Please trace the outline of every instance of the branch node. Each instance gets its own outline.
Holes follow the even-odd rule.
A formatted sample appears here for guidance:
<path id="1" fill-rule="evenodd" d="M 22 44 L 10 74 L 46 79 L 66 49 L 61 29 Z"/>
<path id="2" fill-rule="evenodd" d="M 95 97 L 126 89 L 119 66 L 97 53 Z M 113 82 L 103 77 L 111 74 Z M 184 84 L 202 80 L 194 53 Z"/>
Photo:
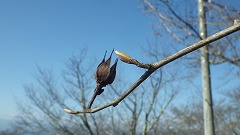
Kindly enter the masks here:
<path id="1" fill-rule="evenodd" d="M 119 104 L 117 103 L 115 103 L 111 106 L 115 107 Z"/>

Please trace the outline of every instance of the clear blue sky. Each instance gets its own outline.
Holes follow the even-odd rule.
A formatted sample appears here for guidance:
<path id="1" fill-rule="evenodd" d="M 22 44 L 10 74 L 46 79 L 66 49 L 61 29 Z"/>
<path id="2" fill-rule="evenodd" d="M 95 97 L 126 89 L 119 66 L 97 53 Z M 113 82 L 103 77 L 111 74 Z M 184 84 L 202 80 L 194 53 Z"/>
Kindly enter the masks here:
<path id="1" fill-rule="evenodd" d="M 32 82 L 33 76 L 36 72 L 36 65 L 45 68 L 49 68 L 58 71 L 64 69 L 64 64 L 71 55 L 80 52 L 77 50 L 87 46 L 89 54 L 97 58 L 102 56 L 106 49 L 110 50 L 113 48 L 124 51 L 136 56 L 142 51 L 140 46 L 146 43 L 147 39 L 152 38 L 152 26 L 154 19 L 148 15 L 144 15 L 142 8 L 138 0 L 92 0 L 84 1 L 70 0 L 66 1 L 60 0 L 1 0 L 0 3 L 0 63 L 0 109 L 0 121 L 13 118 L 16 113 L 15 97 L 24 97 L 24 92 L 23 85 Z"/>

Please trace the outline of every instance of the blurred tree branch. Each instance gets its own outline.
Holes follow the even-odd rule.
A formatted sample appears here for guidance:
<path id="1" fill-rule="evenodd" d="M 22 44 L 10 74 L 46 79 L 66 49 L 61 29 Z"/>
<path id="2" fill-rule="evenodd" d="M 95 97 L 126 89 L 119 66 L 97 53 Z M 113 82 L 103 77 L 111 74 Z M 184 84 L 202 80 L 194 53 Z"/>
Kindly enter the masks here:
<path id="1" fill-rule="evenodd" d="M 176 2 L 174 2 L 163 0 L 156 1 L 148 0 L 143 0 L 144 4 L 146 5 L 145 9 L 146 13 L 153 12 L 159 20 L 163 27 L 160 27 L 171 35 L 174 39 L 185 46 L 189 46 L 189 41 L 192 40 L 197 41 L 202 38 L 198 31 L 196 29 L 198 20 L 193 13 L 193 9 L 189 11 L 185 16 L 181 14 L 181 11 L 177 11 L 176 7 Z M 204 7 L 206 7 L 208 12 L 208 20 L 207 22 L 210 36 L 214 31 L 216 32 L 228 27 L 233 24 L 232 20 L 239 18 L 239 10 L 233 7 L 226 4 L 222 4 L 210 1 L 204 2 Z M 239 41 L 239 33 L 218 42 L 213 43 L 219 45 L 212 45 L 214 44 L 209 45 L 209 50 L 208 52 L 210 57 L 209 58 L 210 64 L 215 65 L 217 64 L 228 63 L 239 67 L 240 61 L 239 46 L 233 44 Z M 201 61 L 193 55 L 188 57 L 195 61 L 192 62 L 194 63 Z M 156 33 L 162 33 L 161 29 L 157 31 Z M 185 12 L 188 12 L 188 7 L 187 7 Z M 189 1 L 184 4 L 192 3 Z M 194 66 L 195 64 L 191 65 Z M 178 3 L 181 4 L 183 3 Z"/>

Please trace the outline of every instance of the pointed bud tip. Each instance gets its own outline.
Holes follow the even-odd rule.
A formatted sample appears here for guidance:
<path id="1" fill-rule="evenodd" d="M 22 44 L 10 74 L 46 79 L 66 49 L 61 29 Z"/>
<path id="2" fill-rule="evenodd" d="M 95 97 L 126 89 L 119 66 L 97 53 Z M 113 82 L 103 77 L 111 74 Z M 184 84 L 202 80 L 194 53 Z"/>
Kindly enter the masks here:
<path id="1" fill-rule="evenodd" d="M 238 20 L 234 20 L 234 25 L 235 25 L 240 23 L 240 20 L 236 19 Z"/>
<path id="2" fill-rule="evenodd" d="M 127 54 L 123 52 L 115 50 L 114 53 L 115 51 L 115 53 L 120 59 L 121 60 L 124 62 L 128 63 L 129 61 L 130 59 L 131 61 L 131 57 Z"/>
<path id="3" fill-rule="evenodd" d="M 68 109 L 64 109 L 64 111 L 68 113 L 72 113 L 72 110 Z"/>

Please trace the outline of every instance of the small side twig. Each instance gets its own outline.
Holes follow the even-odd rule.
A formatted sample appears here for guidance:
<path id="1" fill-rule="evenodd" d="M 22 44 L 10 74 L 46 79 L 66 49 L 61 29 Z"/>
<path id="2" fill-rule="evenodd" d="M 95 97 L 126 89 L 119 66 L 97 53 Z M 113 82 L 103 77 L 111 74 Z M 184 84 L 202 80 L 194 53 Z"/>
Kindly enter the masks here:
<path id="1" fill-rule="evenodd" d="M 94 113 L 101 110 L 106 108 L 112 106 L 114 107 L 118 105 L 119 101 L 120 102 L 126 97 L 134 90 L 145 80 L 156 70 L 149 70 L 145 72 L 133 85 L 118 98 L 115 100 L 111 102 L 110 102 L 107 104 L 100 107 L 95 108 L 91 109 L 82 110 L 78 111 L 73 111 L 69 109 L 64 109 L 65 112 L 72 114 L 87 113 Z"/>
<path id="2" fill-rule="evenodd" d="M 131 59 L 127 62 L 129 64 L 133 64 L 141 68 L 151 69 L 149 68 L 151 68 L 151 64 L 147 64 L 141 63 L 135 59 Z"/>
<path id="3" fill-rule="evenodd" d="M 121 61 L 126 63 L 129 64 L 133 64 L 141 68 L 150 69 L 151 69 L 151 64 L 147 64 L 141 63 L 135 59 L 133 59 L 127 54 L 123 52 L 119 51 L 116 50 L 115 52 L 118 57 L 119 57 Z"/>

